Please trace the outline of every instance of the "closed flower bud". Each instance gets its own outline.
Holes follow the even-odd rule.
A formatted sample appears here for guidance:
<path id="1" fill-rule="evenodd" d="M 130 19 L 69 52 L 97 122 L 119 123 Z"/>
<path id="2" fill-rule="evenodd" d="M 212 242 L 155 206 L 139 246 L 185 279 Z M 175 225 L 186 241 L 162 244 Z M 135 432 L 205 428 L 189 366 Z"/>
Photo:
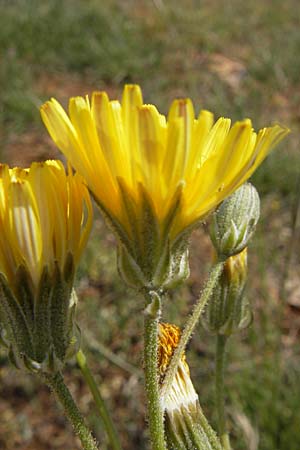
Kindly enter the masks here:
<path id="1" fill-rule="evenodd" d="M 248 326 L 252 318 L 251 308 L 245 295 L 245 286 L 247 278 L 247 247 L 242 252 L 227 259 L 224 266 L 223 272 L 215 288 L 202 320 L 206 329 L 213 333 L 226 335 L 228 336 Z"/>
<path id="2" fill-rule="evenodd" d="M 34 163 L 29 169 L 9 168 L 5 165 L 0 165 L 0 342 L 7 347 L 10 359 L 17 367 L 24 367 L 32 371 L 56 371 L 79 345 L 78 334 L 74 320 L 76 297 L 72 291 L 76 266 L 87 239 L 91 227 L 92 213 L 89 195 L 80 175 L 66 174 L 63 165 L 57 161 L 48 161 L 44 163 Z"/>
<path id="3" fill-rule="evenodd" d="M 222 203 L 213 215 L 212 224 L 210 230 L 210 234 L 211 238 L 219 257 L 222 258 L 231 256 L 240 252 L 246 247 L 254 232 L 260 216 L 260 201 L 259 196 L 254 186 L 249 183 L 247 183 L 242 186 Z"/>
<path id="4" fill-rule="evenodd" d="M 198 396 L 193 385 L 185 355 L 184 354 L 180 362 L 170 391 L 165 398 L 162 399 L 162 406 L 165 413 L 165 429 L 168 449 L 173 450 L 221 450 L 222 448 L 215 433 L 208 423 L 201 409 Z M 180 337 L 180 329 L 174 325 L 164 323 L 160 323 L 159 332 L 159 346 L 158 361 L 160 377 L 162 382 L 174 351 L 178 344 Z"/>

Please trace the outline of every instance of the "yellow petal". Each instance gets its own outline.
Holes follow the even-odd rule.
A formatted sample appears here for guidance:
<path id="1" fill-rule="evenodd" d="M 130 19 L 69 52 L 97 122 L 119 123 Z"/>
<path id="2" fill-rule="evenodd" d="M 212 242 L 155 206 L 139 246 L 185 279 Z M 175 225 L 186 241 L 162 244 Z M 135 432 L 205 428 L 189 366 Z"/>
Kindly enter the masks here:
<path id="1" fill-rule="evenodd" d="M 122 236 L 127 233 L 128 239 L 133 238 L 134 232 L 133 217 L 143 219 L 143 205 L 139 194 L 141 185 L 152 204 L 161 230 L 165 228 L 165 220 L 169 217 L 173 199 L 179 187 L 181 191 L 180 210 L 176 212 L 170 238 L 173 239 L 187 227 L 200 220 L 243 183 L 247 180 L 273 147 L 289 132 L 279 125 L 261 130 L 257 134 L 253 131 L 251 121 L 247 119 L 231 126 L 231 119 L 221 118 L 214 123 L 213 114 L 204 110 L 196 120 L 191 99 L 181 99 L 173 101 L 167 118 L 158 112 L 155 106 L 144 104 L 139 86 L 135 85 L 126 85 L 123 92 L 122 102 L 110 101 L 106 93 L 93 93 L 91 108 L 88 99 L 71 100 L 70 119 L 53 100 L 42 107 L 42 116 L 51 136 L 76 170 L 82 175 L 101 208 L 114 220 L 116 228 L 123 228 Z M 128 218 L 128 198 L 132 198 L 132 218 Z M 126 186 L 126 196 L 121 190 Z"/>

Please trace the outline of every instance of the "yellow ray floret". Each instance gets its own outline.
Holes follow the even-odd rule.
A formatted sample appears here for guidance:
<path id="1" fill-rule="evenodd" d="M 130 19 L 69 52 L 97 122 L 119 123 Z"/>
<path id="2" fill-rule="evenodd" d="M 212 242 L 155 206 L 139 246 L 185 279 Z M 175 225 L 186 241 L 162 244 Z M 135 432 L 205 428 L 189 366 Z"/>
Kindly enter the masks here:
<path id="1" fill-rule="evenodd" d="M 71 173 L 67 174 L 60 161 L 47 161 L 43 163 L 33 163 L 30 169 L 15 168 L 11 169 L 6 165 L 0 165 L 0 272 L 4 274 L 9 284 L 13 285 L 15 274 L 19 266 L 23 265 L 31 276 L 33 284 L 37 286 L 45 265 L 51 271 L 56 263 L 63 269 L 68 254 L 72 254 L 75 264 L 79 259 L 80 255 L 86 243 L 91 226 L 92 216 L 92 209 L 89 194 L 80 175 Z"/>
<path id="2" fill-rule="evenodd" d="M 248 179 L 274 146 L 290 131 L 279 125 L 262 129 L 256 134 L 249 119 L 234 123 L 232 127 L 229 119 L 221 118 L 215 122 L 212 113 L 203 110 L 196 119 L 191 99 L 175 100 L 172 104 L 167 118 L 158 112 L 155 106 L 144 104 L 139 86 L 135 85 L 127 85 L 124 89 L 122 101 L 110 101 L 105 92 L 95 92 L 91 99 L 80 97 L 71 98 L 68 116 L 57 101 L 53 99 L 44 104 L 41 109 L 42 118 L 53 140 L 69 160 L 74 168 L 85 178 L 87 184 L 100 206 L 119 223 L 129 237 L 134 237 L 135 230 L 131 219 L 141 217 L 142 198 L 146 193 L 162 231 L 165 226 L 180 190 L 180 207 L 176 208 L 168 236 L 173 240 L 187 227 L 202 219 L 224 199 Z M 124 199 L 124 191 L 130 202 L 130 213 Z"/>

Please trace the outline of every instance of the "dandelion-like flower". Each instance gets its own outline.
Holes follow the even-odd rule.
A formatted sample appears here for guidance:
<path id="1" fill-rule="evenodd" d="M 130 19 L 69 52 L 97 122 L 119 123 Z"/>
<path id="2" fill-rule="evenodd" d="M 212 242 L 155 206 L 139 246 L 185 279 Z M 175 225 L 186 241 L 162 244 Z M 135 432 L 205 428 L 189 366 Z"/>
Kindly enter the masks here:
<path id="1" fill-rule="evenodd" d="M 15 168 L 11 169 L 6 165 L 0 165 L 0 329 L 2 341 L 8 348 L 11 357 L 18 366 L 22 361 L 30 369 L 41 369 L 56 368 L 58 362 L 63 363 L 71 346 L 74 336 L 73 318 L 76 301 L 72 295 L 72 291 L 75 269 L 88 237 L 92 220 L 92 209 L 88 191 L 79 175 L 65 172 L 63 165 L 58 161 L 48 161 L 43 163 L 33 163 L 29 169 Z"/>
<path id="2" fill-rule="evenodd" d="M 288 133 L 287 129 L 279 125 L 262 129 L 256 134 L 249 119 L 237 122 L 231 127 L 231 119 L 221 118 L 214 123 L 213 113 L 203 110 L 196 119 L 191 99 L 176 99 L 172 104 L 167 118 L 158 112 L 154 105 L 144 104 L 139 86 L 127 85 L 124 89 L 122 101 L 110 101 L 105 92 L 94 92 L 92 99 L 80 97 L 70 98 L 69 117 L 54 98 L 42 106 L 41 111 L 43 120 L 52 138 L 74 167 L 84 178 L 96 201 L 108 219 L 120 240 L 120 272 L 130 285 L 156 287 L 166 286 L 186 276 L 188 272 L 186 242 L 192 228 L 197 224 L 223 200 L 248 179 L 274 146 Z"/>
<path id="3" fill-rule="evenodd" d="M 183 355 L 179 364 L 178 369 L 171 388 L 166 397 L 162 399 L 162 407 L 165 413 L 165 428 L 168 448 L 176 450 L 182 449 L 199 450 L 221 450 L 221 446 L 217 438 L 215 433 L 208 423 L 201 409 L 198 396 L 193 385 L 185 355 Z M 162 382 L 174 351 L 178 345 L 181 333 L 179 328 L 172 324 L 160 323 L 159 328 L 159 338 L 158 365 L 161 382 Z"/>

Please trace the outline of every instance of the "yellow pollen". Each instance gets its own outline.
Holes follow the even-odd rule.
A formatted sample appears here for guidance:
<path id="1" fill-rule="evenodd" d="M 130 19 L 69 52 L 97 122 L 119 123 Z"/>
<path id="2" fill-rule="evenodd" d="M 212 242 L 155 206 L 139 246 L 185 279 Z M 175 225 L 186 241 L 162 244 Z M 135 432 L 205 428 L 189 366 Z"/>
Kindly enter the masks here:
<path id="1" fill-rule="evenodd" d="M 159 340 L 158 359 L 158 363 L 159 371 L 162 378 L 165 374 L 167 369 L 174 352 L 179 342 L 181 334 L 180 328 L 175 325 L 167 323 L 159 323 Z M 185 354 L 182 355 L 182 361 L 188 370 L 188 366 L 186 360 Z"/>

